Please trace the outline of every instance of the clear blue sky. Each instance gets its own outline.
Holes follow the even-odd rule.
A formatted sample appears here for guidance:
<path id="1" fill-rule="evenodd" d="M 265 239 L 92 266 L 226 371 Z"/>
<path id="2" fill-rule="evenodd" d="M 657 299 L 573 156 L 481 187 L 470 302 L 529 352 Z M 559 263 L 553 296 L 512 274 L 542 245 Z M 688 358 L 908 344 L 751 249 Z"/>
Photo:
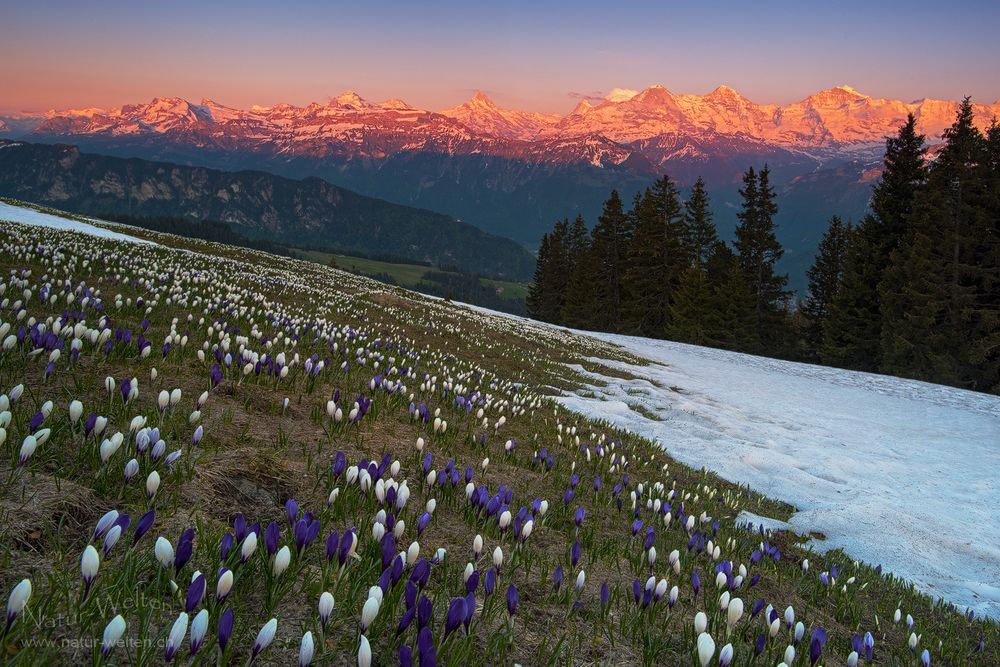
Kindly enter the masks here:
<path id="1" fill-rule="evenodd" d="M 574 95 L 599 95 L 615 87 L 640 89 L 657 82 L 676 92 L 703 93 L 725 83 L 759 102 L 790 102 L 827 87 L 847 83 L 869 95 L 910 100 L 923 97 L 956 98 L 969 94 L 982 103 L 1000 99 L 1000 2 L 874 2 L 751 2 L 588 2 L 411 2 L 197 2 L 149 3 L 131 2 L 35 2 L 0 8 L 0 111 L 115 105 L 163 96 L 208 97 L 232 106 L 323 101 L 349 87 L 370 100 L 399 97 L 417 106 L 435 109 L 456 105 L 481 88 L 502 105 L 534 110 L 565 112 L 575 105 Z"/>

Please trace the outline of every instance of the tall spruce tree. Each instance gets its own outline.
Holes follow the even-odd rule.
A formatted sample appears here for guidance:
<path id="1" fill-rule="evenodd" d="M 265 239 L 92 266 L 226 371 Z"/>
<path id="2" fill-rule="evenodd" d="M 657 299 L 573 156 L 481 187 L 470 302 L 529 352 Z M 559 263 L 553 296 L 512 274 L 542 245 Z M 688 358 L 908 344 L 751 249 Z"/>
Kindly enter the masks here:
<path id="1" fill-rule="evenodd" d="M 629 236 L 629 220 L 624 210 L 621 199 L 617 191 L 613 190 L 592 232 L 591 255 L 595 275 L 596 305 L 597 310 L 593 326 L 603 331 L 616 331 L 621 325 L 623 294 L 623 280 Z"/>
<path id="2" fill-rule="evenodd" d="M 817 358 L 822 345 L 825 327 L 830 315 L 830 308 L 842 284 L 846 256 L 853 230 L 849 224 L 845 225 L 838 216 L 833 216 L 819 246 L 818 252 L 813 265 L 807 272 L 808 282 L 808 293 L 801 306 L 801 312 L 806 321 L 805 340 L 807 351 L 812 358 Z"/>
<path id="3" fill-rule="evenodd" d="M 596 265 L 592 250 L 589 244 L 577 255 L 573 271 L 569 278 L 560 322 L 566 326 L 592 330 L 598 328 L 597 276 Z"/>
<path id="4" fill-rule="evenodd" d="M 880 225 L 873 215 L 867 215 L 852 233 L 844 261 L 844 269 L 841 284 L 828 308 L 828 314 L 823 323 L 823 336 L 818 351 L 818 357 L 822 364 L 872 372 L 878 369 L 881 323 L 879 308 L 878 286 L 882 278 L 884 267 L 873 259 L 879 256 L 881 244 Z"/>
<path id="5" fill-rule="evenodd" d="M 567 267 L 567 276 L 571 276 L 575 269 L 577 258 L 582 256 L 585 251 L 589 248 L 590 240 L 590 235 L 584 219 L 579 213 L 569 228 L 566 238 L 566 246 L 568 266 Z"/>
<path id="6" fill-rule="evenodd" d="M 971 103 L 967 98 L 960 107 L 955 123 L 945 131 L 945 145 L 929 172 L 927 184 L 915 201 L 911 225 L 899 247 L 892 254 L 892 260 L 880 289 L 882 307 L 881 368 L 884 372 L 937 382 L 977 388 L 977 372 L 972 363 L 974 343 L 971 338 L 980 303 L 981 269 L 977 264 L 984 254 L 984 240 L 991 235 L 989 199 L 982 166 L 988 159 L 986 142 L 974 123 Z"/>
<path id="7" fill-rule="evenodd" d="M 910 224 L 916 194 L 927 178 L 925 137 L 917 132 L 915 118 L 911 113 L 895 137 L 887 138 L 882 176 L 874 188 L 871 204 L 872 214 L 864 218 L 856 231 L 845 262 L 844 283 L 831 306 L 820 357 L 823 363 L 873 372 L 880 367 L 881 351 L 882 307 L 879 289 L 893 253 L 898 247 Z M 899 284 L 886 289 L 900 289 Z"/>
<path id="8" fill-rule="evenodd" d="M 742 209 L 738 215 L 735 243 L 745 284 L 753 298 L 756 340 L 752 347 L 754 351 L 776 351 L 782 348 L 787 333 L 786 310 L 789 293 L 785 289 L 788 276 L 775 274 L 774 266 L 783 254 L 783 250 L 775 235 L 774 216 L 777 212 L 775 193 L 769 182 L 769 170 L 766 166 L 757 174 L 752 167 L 743 176 L 744 187 L 739 191 L 743 198 Z"/>
<path id="9" fill-rule="evenodd" d="M 982 255 L 978 263 L 980 270 L 977 306 L 972 328 L 971 360 L 978 372 L 975 383 L 976 389 L 1000 393 L 1000 124 L 995 117 L 986 133 L 986 159 L 982 168 L 986 191 L 984 205 L 993 222 L 985 226 L 986 236 L 982 240 Z"/>
<path id="10" fill-rule="evenodd" d="M 527 308 L 529 316 L 546 322 L 558 322 L 561 317 L 570 271 L 569 255 L 567 243 L 567 236 L 569 232 L 569 223 L 567 219 L 556 223 L 552 231 L 544 235 L 539 249 L 533 281 L 527 299 Z"/>
<path id="11" fill-rule="evenodd" d="M 707 344 L 733 350 L 748 350 L 755 344 L 757 337 L 755 315 L 755 301 L 747 286 L 738 256 L 722 240 L 716 241 L 708 258 L 705 271 L 710 293 L 710 298 L 707 305 L 705 333 Z"/>
<path id="12" fill-rule="evenodd" d="M 702 178 L 698 177 L 687 200 L 684 205 L 684 242 L 686 250 L 693 264 L 703 269 L 717 239 L 717 230 L 712 220 L 713 216 L 710 207 L 709 197 Z"/>
<path id="13" fill-rule="evenodd" d="M 713 295 L 704 270 L 698 266 L 692 265 L 681 273 L 680 280 L 670 305 L 670 320 L 667 330 L 668 337 L 679 341 L 702 345 L 712 343 L 711 335 Z"/>
<path id="14" fill-rule="evenodd" d="M 622 330 L 651 337 L 664 337 L 669 319 L 671 299 L 686 263 L 686 257 L 682 242 L 682 210 L 677 189 L 667 176 L 663 176 L 636 201 L 632 213 L 634 225 L 628 247 L 623 286 Z"/>

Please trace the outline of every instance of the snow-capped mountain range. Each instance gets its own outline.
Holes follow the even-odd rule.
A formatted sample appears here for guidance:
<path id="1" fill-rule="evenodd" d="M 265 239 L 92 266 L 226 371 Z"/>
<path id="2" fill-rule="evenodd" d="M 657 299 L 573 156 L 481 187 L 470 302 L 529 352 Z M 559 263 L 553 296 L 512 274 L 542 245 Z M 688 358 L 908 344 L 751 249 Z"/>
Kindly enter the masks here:
<path id="1" fill-rule="evenodd" d="M 76 144 L 82 151 L 231 170 L 257 169 L 292 178 L 318 177 L 362 194 L 444 213 L 532 248 L 555 220 L 580 213 L 593 225 L 612 187 L 627 198 L 666 172 L 684 188 L 701 175 L 707 181 L 720 233 L 726 238 L 735 226 L 740 176 L 750 166 L 769 165 L 779 198 L 778 235 L 786 249 L 785 265 L 797 287 L 831 215 L 857 221 L 865 212 L 887 138 L 911 112 L 930 144 L 940 143 L 943 130 L 952 124 L 960 102 L 926 99 L 910 102 L 869 97 L 847 86 L 833 87 L 791 104 L 758 104 L 725 85 L 703 95 L 677 94 L 657 84 L 641 91 L 614 89 L 603 99 L 584 99 L 566 116 L 501 108 L 480 92 L 458 107 L 437 111 L 419 109 L 397 98 L 374 103 L 349 90 L 323 103 L 237 109 L 206 99 L 198 103 L 167 97 L 111 109 L 90 108 L 1 117 L 0 137 L 36 142 Z M 975 105 L 976 123 L 985 128 L 1000 113 L 1000 102 Z"/>
<path id="2" fill-rule="evenodd" d="M 295 155 L 380 159 L 399 151 L 427 151 L 460 154 L 476 153 L 544 162 L 586 161 L 597 166 L 619 164 L 634 156 L 658 166 L 675 155 L 648 149 L 661 143 L 648 140 L 665 136 L 692 139 L 680 149 L 697 155 L 697 144 L 723 139 L 820 154 L 877 150 L 909 112 L 915 114 L 920 129 L 933 144 L 953 120 L 959 102 L 927 99 L 911 102 L 869 97 L 848 86 L 830 88 L 788 105 L 758 104 L 725 85 L 705 95 L 675 94 L 658 84 L 639 92 L 618 91 L 596 104 L 586 100 L 565 116 L 500 108 L 481 92 L 460 106 L 438 112 L 415 108 L 398 98 L 372 103 L 350 90 L 326 102 L 299 107 L 287 104 L 240 110 L 205 99 L 198 104 L 179 98 L 161 98 L 108 110 L 95 108 L 46 112 L 25 134 L 35 137 L 113 139 L 156 137 L 160 140 L 255 151 L 268 150 Z M 1000 112 L 1000 102 L 976 105 L 977 118 L 984 126 Z"/>

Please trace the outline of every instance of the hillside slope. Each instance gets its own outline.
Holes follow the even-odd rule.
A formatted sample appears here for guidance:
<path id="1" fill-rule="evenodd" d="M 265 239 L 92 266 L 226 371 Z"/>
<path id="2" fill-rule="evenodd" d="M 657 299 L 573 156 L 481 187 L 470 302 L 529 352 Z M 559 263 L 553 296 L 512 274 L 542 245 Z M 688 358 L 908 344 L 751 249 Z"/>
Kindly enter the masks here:
<path id="1" fill-rule="evenodd" d="M 135 159 L 125 159 L 82 153 L 74 146 L 0 142 L 0 194 L 93 215 L 110 214 L 183 217 L 196 220 L 222 220 L 250 238 L 267 239 L 299 247 L 382 254 L 460 268 L 465 271 L 518 279 L 530 278 L 534 262 L 530 253 L 513 241 L 487 233 L 444 215 L 363 196 L 316 178 L 294 180 L 256 171 L 231 172 Z"/>
<path id="2" fill-rule="evenodd" d="M 637 390 L 648 365 L 625 349 L 587 336 L 433 300 L 312 263 L 126 227 L 151 244 L 96 237 L 90 220 L 76 230 L 49 229 L 35 211 L 4 216 L 31 216 L 36 226 L 0 221 L 0 429 L 0 591 L 10 591 L 3 651 L 17 664 L 212 662 L 224 664 L 588 664 L 637 665 L 719 663 L 844 665 L 860 652 L 868 665 L 911 664 L 923 650 L 934 664 L 995 664 L 1000 658 L 1000 626 L 915 592 L 910 584 L 837 551 L 818 554 L 782 524 L 794 508 L 670 457 L 655 442 L 568 410 L 546 396 L 585 391 L 595 375 Z M 974 576 L 975 564 L 962 560 L 958 567 Z M 706 364 L 705 386 L 718 380 Z"/>

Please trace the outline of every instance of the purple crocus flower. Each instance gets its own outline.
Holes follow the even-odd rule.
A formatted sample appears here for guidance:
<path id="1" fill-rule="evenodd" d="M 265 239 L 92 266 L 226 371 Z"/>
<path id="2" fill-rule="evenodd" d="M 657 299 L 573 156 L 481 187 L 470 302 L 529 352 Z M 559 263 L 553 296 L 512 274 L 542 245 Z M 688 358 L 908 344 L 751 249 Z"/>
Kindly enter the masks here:
<path id="1" fill-rule="evenodd" d="M 175 551 L 175 570 L 177 574 L 191 558 L 193 550 L 193 537 L 185 540 L 184 536 L 188 533 L 185 531 L 181 538 Z"/>
<path id="2" fill-rule="evenodd" d="M 288 499 L 285 504 L 285 510 L 290 528 L 295 522 L 298 517 L 299 509 L 297 502 L 293 499 Z"/>
<path id="3" fill-rule="evenodd" d="M 274 555 L 277 550 L 280 537 L 280 530 L 276 522 L 272 521 L 265 530 L 264 541 L 265 548 L 269 557 Z"/>
<path id="4" fill-rule="evenodd" d="M 563 569 L 561 565 L 558 565 L 555 570 L 553 574 L 553 589 L 558 592 L 563 582 Z"/>
<path id="5" fill-rule="evenodd" d="M 513 583 L 508 586 L 506 597 L 506 604 L 509 615 L 512 616 L 515 614 L 519 600 L 518 591 Z"/>
<path id="6" fill-rule="evenodd" d="M 235 540 L 241 543 L 248 533 L 246 521 L 242 513 L 238 513 L 234 519 L 233 525 L 235 534 Z"/>
<path id="7" fill-rule="evenodd" d="M 190 614 L 198 607 L 204 597 L 206 588 L 206 580 L 204 575 L 199 574 L 194 580 L 188 588 L 185 601 L 185 611 Z"/>
<path id="8" fill-rule="evenodd" d="M 430 562 L 423 558 L 420 558 L 415 564 L 411 572 L 410 579 L 418 589 L 422 589 L 427 583 L 429 579 L 431 567 Z"/>
<path id="9" fill-rule="evenodd" d="M 579 541 L 575 541 L 571 548 L 571 565 L 575 568 L 578 563 L 581 555 L 581 546 Z"/>
<path id="10" fill-rule="evenodd" d="M 810 665 L 815 665 L 818 661 L 821 655 L 825 643 L 827 639 L 827 632 L 820 626 L 813 631 L 811 638 L 809 650 L 810 660 Z"/>
<path id="11" fill-rule="evenodd" d="M 756 639 L 754 646 L 754 657 L 759 656 L 763 651 L 765 647 L 767 638 L 765 634 L 761 633 Z"/>
<path id="12" fill-rule="evenodd" d="M 133 537 L 133 544 L 137 543 L 151 528 L 155 520 L 155 510 L 149 510 L 137 521 L 136 528 Z"/>
<path id="13" fill-rule="evenodd" d="M 337 531 L 333 531 L 328 537 L 326 541 L 326 548 L 325 553 L 327 561 L 332 561 L 336 555 L 339 544 L 339 535 Z"/>
<path id="14" fill-rule="evenodd" d="M 228 557 L 235 543 L 233 534 L 227 531 L 223 536 L 220 543 L 220 560 L 224 562 Z"/>
<path id="15" fill-rule="evenodd" d="M 423 512 L 418 519 L 417 524 L 417 532 L 419 537 L 429 524 L 431 519 L 431 515 L 427 512 Z"/>
<path id="16" fill-rule="evenodd" d="M 583 522 L 585 518 L 586 513 L 583 507 L 578 507 L 575 512 L 574 518 L 574 522 L 577 528 L 582 527 Z"/>
<path id="17" fill-rule="evenodd" d="M 234 610 L 230 608 L 224 611 L 218 623 L 218 645 L 224 652 L 233 631 L 234 621 Z"/>
<path id="18" fill-rule="evenodd" d="M 863 641 L 865 660 L 870 661 L 873 659 L 874 639 L 870 632 L 866 632 Z"/>
<path id="19" fill-rule="evenodd" d="M 424 595 L 421 595 L 416 605 L 417 613 L 417 618 L 418 628 L 424 629 L 429 622 L 432 614 L 433 608 L 431 601 Z"/>
<path id="20" fill-rule="evenodd" d="M 345 564 L 354 541 L 353 529 L 345 531 L 341 537 L 340 543 L 338 549 L 338 560 L 341 566 Z"/>
<path id="21" fill-rule="evenodd" d="M 436 651 L 433 640 L 433 637 L 429 627 L 423 626 L 418 634 L 417 645 L 419 667 L 436 667 Z"/>
<path id="22" fill-rule="evenodd" d="M 610 592 L 609 587 L 606 581 L 602 583 L 600 591 L 600 600 L 602 608 L 606 608 L 609 602 L 610 596 Z"/>
<path id="23" fill-rule="evenodd" d="M 495 568 L 490 568 L 486 573 L 484 580 L 484 592 L 487 597 L 494 592 L 496 584 L 496 578 L 497 574 Z"/>
<path id="24" fill-rule="evenodd" d="M 409 646 L 404 644 L 404 645 L 400 647 L 398 654 L 399 662 L 399 667 L 412 667 L 413 662 L 412 657 L 412 651 Z"/>
<path id="25" fill-rule="evenodd" d="M 451 599 L 447 613 L 445 625 L 444 636 L 446 638 L 461 625 L 464 620 L 466 612 L 466 607 L 465 598 L 457 597 Z"/>
<path id="26" fill-rule="evenodd" d="M 465 582 L 465 588 L 467 593 L 471 593 L 475 591 L 478 587 L 479 581 L 480 576 L 478 571 L 473 571 L 472 573 Z"/>

